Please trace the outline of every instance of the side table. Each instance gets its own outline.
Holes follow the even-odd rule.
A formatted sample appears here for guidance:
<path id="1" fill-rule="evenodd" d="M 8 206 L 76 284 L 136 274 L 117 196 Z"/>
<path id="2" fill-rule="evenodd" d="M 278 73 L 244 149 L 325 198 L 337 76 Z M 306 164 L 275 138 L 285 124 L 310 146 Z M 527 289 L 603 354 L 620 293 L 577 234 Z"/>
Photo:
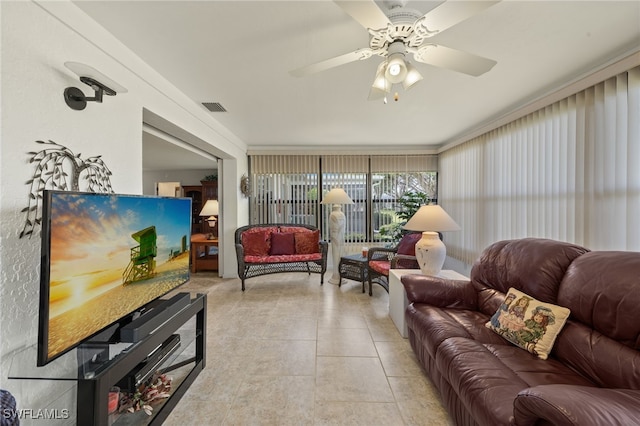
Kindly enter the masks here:
<path id="1" fill-rule="evenodd" d="M 405 317 L 405 311 L 408 305 L 408 301 L 404 287 L 401 281 L 402 276 L 414 274 L 419 276 L 423 273 L 418 269 L 391 269 L 389 272 L 389 314 L 397 329 L 404 338 L 408 338 L 408 330 Z M 469 280 L 469 278 L 453 270 L 443 270 L 436 276 L 448 279 L 461 280 Z"/>
<path id="2" fill-rule="evenodd" d="M 365 293 L 365 283 L 367 280 L 367 258 L 362 256 L 361 254 L 350 255 L 341 257 L 338 270 L 340 278 L 340 282 L 339 286 L 341 286 L 342 280 L 344 278 L 362 282 L 362 293 Z"/>
<path id="3" fill-rule="evenodd" d="M 193 234 L 191 237 L 191 272 L 195 274 L 199 270 L 218 270 L 218 254 L 211 254 L 211 247 L 218 247 L 218 239 L 207 239 L 207 234 Z"/>

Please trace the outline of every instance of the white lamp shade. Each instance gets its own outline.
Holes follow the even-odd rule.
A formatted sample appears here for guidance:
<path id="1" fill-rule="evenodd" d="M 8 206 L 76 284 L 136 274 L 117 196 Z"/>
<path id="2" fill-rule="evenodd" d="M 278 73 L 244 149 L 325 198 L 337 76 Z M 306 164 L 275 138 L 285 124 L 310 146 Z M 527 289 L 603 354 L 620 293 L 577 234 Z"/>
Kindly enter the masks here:
<path id="1" fill-rule="evenodd" d="M 461 229 L 457 223 L 438 205 L 426 205 L 421 207 L 409 220 L 404 226 L 405 229 L 413 231 L 434 231 L 438 232 L 451 231 L 457 231 Z"/>
<path id="2" fill-rule="evenodd" d="M 219 214 L 219 205 L 217 200 L 207 200 L 202 210 L 199 215 L 202 216 L 215 216 Z"/>
<path id="3" fill-rule="evenodd" d="M 342 188 L 334 188 L 326 194 L 320 204 L 354 204 L 354 202 Z"/>
<path id="4" fill-rule="evenodd" d="M 407 74 L 405 78 L 402 83 L 402 85 L 405 90 L 409 90 L 411 88 L 417 83 L 423 79 L 422 75 L 418 71 L 410 62 L 406 62 Z"/>
<path id="5" fill-rule="evenodd" d="M 371 87 L 387 93 L 391 91 L 391 84 L 385 77 L 385 71 L 387 62 L 383 61 L 378 67 L 374 81 Z"/>

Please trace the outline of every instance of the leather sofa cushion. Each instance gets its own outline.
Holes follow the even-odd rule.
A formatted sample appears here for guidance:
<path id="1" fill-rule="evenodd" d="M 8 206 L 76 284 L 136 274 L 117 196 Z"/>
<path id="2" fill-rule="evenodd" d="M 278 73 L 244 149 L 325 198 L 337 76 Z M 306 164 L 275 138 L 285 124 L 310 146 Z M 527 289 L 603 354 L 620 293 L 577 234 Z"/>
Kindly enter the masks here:
<path id="1" fill-rule="evenodd" d="M 478 342 L 499 345 L 512 345 L 484 325 L 490 317 L 477 311 L 441 308 L 415 303 L 408 306 L 406 317 L 408 326 L 417 336 L 419 340 L 424 342 L 430 356 L 434 358 L 441 343 L 451 337 L 460 337 L 478 340 Z"/>
<path id="2" fill-rule="evenodd" d="M 481 425 L 508 425 L 513 412 L 512 404 L 505 401 L 513 401 L 521 390 L 528 387 L 526 382 L 515 373 L 505 368 L 504 364 L 481 343 L 470 339 L 459 337 L 453 337 L 443 342 L 438 349 L 436 357 L 436 363 L 438 370 L 455 391 L 476 422 Z M 524 356 L 532 356 L 526 352 L 519 350 Z"/>
<path id="3" fill-rule="evenodd" d="M 558 289 L 566 270 L 574 259 L 589 251 L 588 249 L 572 244 L 545 239 L 526 238 L 524 239 L 499 241 L 486 248 L 474 264 L 471 273 L 471 279 L 478 292 L 478 307 L 484 313 L 492 315 L 498 308 L 509 288 L 512 287 L 530 295 L 543 302 L 558 304 L 566 306 L 573 311 L 572 307 L 557 301 Z"/>
<path id="4" fill-rule="evenodd" d="M 560 360 L 601 387 L 632 389 L 640 390 L 640 352 L 610 338 L 570 318 L 565 325 L 554 346 L 553 356 Z"/>
<path id="5" fill-rule="evenodd" d="M 477 423 L 486 425 L 509 424 L 513 413 L 513 405 L 505 401 L 514 401 L 519 392 L 530 387 L 549 383 L 591 386 L 594 385 L 560 362 L 553 360 L 542 360 L 512 345 L 501 345 L 483 344 L 475 340 L 459 337 L 453 337 L 441 343 L 436 356 L 436 363 L 438 370 L 457 393 Z"/>
<path id="6" fill-rule="evenodd" d="M 588 253 L 575 260 L 568 269 L 559 291 L 558 302 L 572 310 L 571 316 L 557 340 L 553 352 L 555 356 L 602 387 L 634 389 L 640 390 L 640 294 L 637 290 L 637 283 L 640 276 L 640 253 L 632 252 L 601 251 Z"/>
<path id="7" fill-rule="evenodd" d="M 640 275 L 640 252 L 601 251 L 588 253 L 574 261 L 568 269 L 558 296 L 558 302 L 572 311 L 572 317 L 582 323 L 611 338 L 622 342 L 640 351 L 640 317 L 638 313 L 640 305 L 640 292 L 636 291 Z"/>

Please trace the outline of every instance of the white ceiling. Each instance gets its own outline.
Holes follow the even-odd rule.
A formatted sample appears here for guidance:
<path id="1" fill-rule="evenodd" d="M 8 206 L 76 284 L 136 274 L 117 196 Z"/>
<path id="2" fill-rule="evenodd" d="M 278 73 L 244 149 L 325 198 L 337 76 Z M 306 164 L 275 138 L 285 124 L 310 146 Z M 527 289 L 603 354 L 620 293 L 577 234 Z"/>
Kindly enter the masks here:
<path id="1" fill-rule="evenodd" d="M 512 110 L 583 75 L 588 71 L 638 49 L 640 45 L 640 1 L 523 1 L 505 0 L 433 37 L 429 41 L 496 60 L 498 65 L 478 78 L 424 64 L 415 64 L 425 79 L 406 93 L 399 88 L 400 101 L 367 101 L 369 89 L 381 58 L 377 56 L 302 78 L 290 77 L 290 70 L 368 46 L 368 32 L 332 1 L 133 1 L 77 1 L 77 5 L 199 105 L 203 102 L 220 102 L 228 112 L 210 114 L 253 149 L 315 147 L 325 150 L 350 148 L 387 147 L 414 149 L 433 149 L 456 140 Z M 442 2 L 436 1 L 408 1 L 407 6 L 425 13 Z"/>

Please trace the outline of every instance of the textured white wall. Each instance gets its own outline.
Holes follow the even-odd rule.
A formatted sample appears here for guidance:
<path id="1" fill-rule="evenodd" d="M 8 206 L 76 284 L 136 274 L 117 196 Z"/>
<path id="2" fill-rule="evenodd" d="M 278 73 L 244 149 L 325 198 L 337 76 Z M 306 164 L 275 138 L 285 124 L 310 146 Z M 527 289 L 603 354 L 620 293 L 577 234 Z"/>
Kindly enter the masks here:
<path id="1" fill-rule="evenodd" d="M 246 172 L 246 147 L 233 136 L 223 132 L 202 113 L 193 109 L 193 104 L 143 63 L 91 21 L 69 2 L 0 2 L 1 37 L 0 194 L 0 387 L 12 391 L 22 409 L 58 408 L 75 411 L 74 386 L 60 382 L 8 379 L 9 375 L 19 373 L 11 363 L 18 360 L 35 368 L 36 360 L 14 355 L 23 348 L 36 346 L 39 292 L 40 242 L 39 230 L 30 238 L 17 238 L 25 220 L 22 210 L 28 204 L 29 186 L 25 183 L 34 173 L 33 165 L 28 163 L 28 152 L 43 149 L 34 141 L 50 139 L 67 147 L 84 158 L 100 154 L 113 173 L 111 182 L 115 192 L 142 194 L 142 108 L 151 109 L 169 121 L 191 132 L 214 146 L 218 155 L 242 166 L 229 179 L 230 193 L 235 192 L 240 175 Z M 73 111 L 63 101 L 63 89 L 68 86 L 77 86 L 88 95 L 92 95 L 90 89 L 62 64 L 67 61 L 77 61 L 94 67 L 129 89 L 129 93 L 105 98 L 103 104 L 89 103 L 84 111 Z M 229 218 L 229 226 L 235 228 L 236 221 L 242 223 L 246 206 L 240 204 L 237 216 Z M 56 424 L 51 421 L 23 419 L 22 424 Z"/>
<path id="2" fill-rule="evenodd" d="M 36 344 L 39 294 L 40 240 L 39 227 L 31 238 L 17 238 L 26 218 L 21 210 L 28 205 L 29 186 L 25 183 L 35 172 L 33 164 L 28 164 L 29 152 L 44 149 L 36 140 L 52 140 L 67 147 L 83 158 L 100 155 L 113 173 L 111 182 L 115 192 L 140 193 L 142 184 L 141 160 L 141 106 L 138 99 L 129 94 L 105 98 L 103 104 L 89 103 L 84 111 L 73 111 L 63 101 L 63 88 L 74 85 L 90 96 L 91 90 L 63 65 L 65 61 L 79 61 L 103 70 L 112 61 L 34 4 L 20 2 L 2 2 L 2 100 L 0 230 L 1 245 L 0 260 L 0 328 L 1 386 L 14 392 L 21 408 L 41 409 L 50 403 L 49 397 L 70 387 L 48 382 L 7 380 L 8 375 L 18 373 L 10 370 L 17 351 Z M 73 392 L 57 407 L 73 409 Z M 35 359 L 24 361 L 35 366 Z"/>

